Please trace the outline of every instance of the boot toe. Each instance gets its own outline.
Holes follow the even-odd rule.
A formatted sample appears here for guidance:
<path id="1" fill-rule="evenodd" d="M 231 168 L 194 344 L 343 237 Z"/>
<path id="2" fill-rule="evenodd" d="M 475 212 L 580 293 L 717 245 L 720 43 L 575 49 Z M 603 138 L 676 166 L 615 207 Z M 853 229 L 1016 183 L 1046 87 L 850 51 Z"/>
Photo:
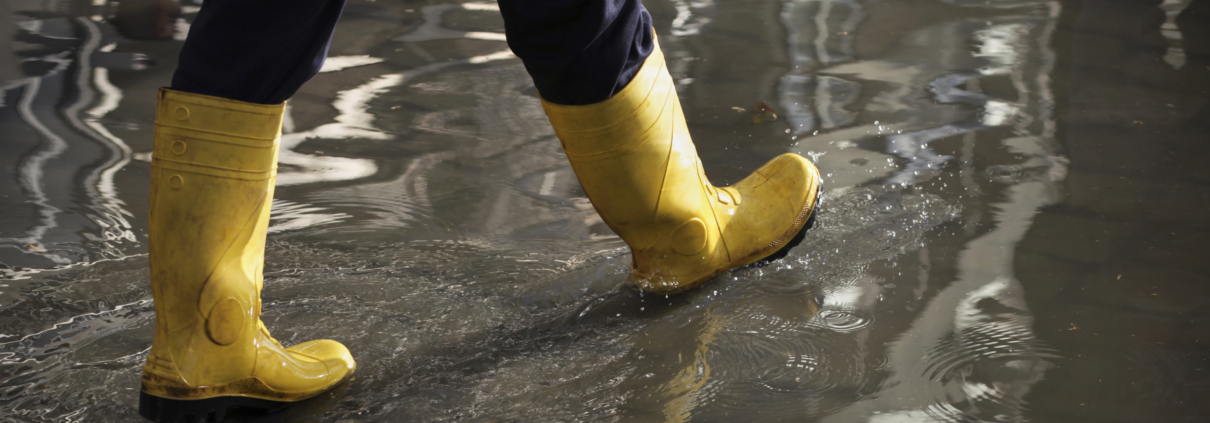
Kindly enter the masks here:
<path id="1" fill-rule="evenodd" d="M 723 232 L 727 245 L 732 247 L 733 267 L 749 264 L 776 252 L 800 230 L 812 213 L 820 181 L 819 173 L 813 164 L 797 154 L 787 153 L 773 159 L 733 187 L 741 193 L 743 200 L 737 213 Z"/>
<path id="2" fill-rule="evenodd" d="M 339 374 L 341 378 L 355 370 L 356 364 L 347 347 L 340 343 L 335 341 L 323 339 L 304 342 L 285 349 L 294 355 L 301 356 L 326 364 L 331 374 Z"/>
<path id="3" fill-rule="evenodd" d="M 771 160 L 755 172 L 766 178 L 768 183 L 786 199 L 784 203 L 791 213 L 797 215 L 812 204 L 816 190 L 820 183 L 820 178 L 817 168 L 802 156 L 791 153 L 785 153 Z"/>

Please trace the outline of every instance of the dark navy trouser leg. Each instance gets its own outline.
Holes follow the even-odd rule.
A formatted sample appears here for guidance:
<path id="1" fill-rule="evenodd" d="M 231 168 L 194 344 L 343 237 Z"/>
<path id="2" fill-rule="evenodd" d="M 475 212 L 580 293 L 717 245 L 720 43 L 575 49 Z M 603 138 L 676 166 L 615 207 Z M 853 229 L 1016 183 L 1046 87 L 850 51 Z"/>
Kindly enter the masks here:
<path id="1" fill-rule="evenodd" d="M 179 64 L 172 81 L 172 89 L 254 103 L 277 104 L 289 98 L 322 67 L 334 29 L 346 0 L 206 0 L 191 27 L 180 55 Z"/>
<path id="2" fill-rule="evenodd" d="M 289 98 L 321 68 L 336 24 L 346 0 L 206 0 L 192 26 L 180 56 L 179 66 L 172 81 L 172 89 L 255 103 L 276 104 Z M 608 99 L 630 81 L 654 47 L 650 16 L 639 0 L 499 0 L 510 48 L 521 58 L 541 94 L 546 100 L 560 104 L 590 104 Z"/>
<path id="3" fill-rule="evenodd" d="M 593 104 L 609 98 L 628 83 L 654 48 L 651 17 L 639 0 L 498 0 L 505 24 L 505 30 L 509 46 L 525 65 L 541 96 L 552 103 L 571 105 Z"/>

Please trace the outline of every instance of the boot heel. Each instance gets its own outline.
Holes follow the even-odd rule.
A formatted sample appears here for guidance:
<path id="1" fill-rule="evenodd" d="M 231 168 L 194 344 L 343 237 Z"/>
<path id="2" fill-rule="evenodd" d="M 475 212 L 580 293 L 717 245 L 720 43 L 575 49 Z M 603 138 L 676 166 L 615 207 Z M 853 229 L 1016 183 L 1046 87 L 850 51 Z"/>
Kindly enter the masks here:
<path id="1" fill-rule="evenodd" d="M 139 408 L 139 414 L 145 418 L 158 423 L 222 422 L 229 410 L 239 409 L 262 413 L 271 413 L 286 408 L 290 403 L 243 397 L 226 396 L 195 400 L 180 400 L 157 397 L 140 391 Z"/>

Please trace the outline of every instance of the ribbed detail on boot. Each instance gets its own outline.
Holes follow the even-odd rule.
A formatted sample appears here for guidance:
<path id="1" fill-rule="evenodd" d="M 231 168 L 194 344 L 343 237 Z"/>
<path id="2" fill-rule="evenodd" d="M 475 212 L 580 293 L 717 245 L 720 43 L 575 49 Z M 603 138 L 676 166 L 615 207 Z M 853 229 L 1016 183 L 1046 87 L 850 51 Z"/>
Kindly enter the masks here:
<path id="1" fill-rule="evenodd" d="M 155 124 L 155 137 L 153 149 L 153 166 L 159 166 L 178 171 L 243 180 L 266 180 L 276 171 L 276 160 L 284 105 L 260 105 L 162 89 Z"/>

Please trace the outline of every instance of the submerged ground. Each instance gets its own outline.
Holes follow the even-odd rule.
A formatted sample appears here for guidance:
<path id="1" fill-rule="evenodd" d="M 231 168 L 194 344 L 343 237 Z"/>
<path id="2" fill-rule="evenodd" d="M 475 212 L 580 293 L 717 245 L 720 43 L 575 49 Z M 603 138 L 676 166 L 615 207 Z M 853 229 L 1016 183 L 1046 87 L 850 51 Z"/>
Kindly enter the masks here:
<path id="1" fill-rule="evenodd" d="M 732 184 L 770 158 L 788 151 L 811 157 L 826 176 L 816 228 L 782 262 L 723 275 L 701 288 L 670 297 L 639 294 L 625 285 L 629 252 L 593 211 L 568 166 L 522 65 L 507 49 L 495 3 L 352 0 L 337 30 L 328 65 L 289 104 L 266 260 L 265 322 L 284 344 L 325 337 L 348 344 L 360 364 L 354 381 L 262 421 L 458 421 L 1190 422 L 1210 420 L 1210 96 L 1210 25 L 1207 1 L 727 0 L 647 0 L 707 175 L 718 185 Z M 0 11 L 0 421 L 136 422 L 138 382 L 154 323 L 147 267 L 146 210 L 155 90 L 167 84 L 197 3 L 139 2 L 3 0 Z M 778 117 L 752 115 L 764 101 Z"/>

